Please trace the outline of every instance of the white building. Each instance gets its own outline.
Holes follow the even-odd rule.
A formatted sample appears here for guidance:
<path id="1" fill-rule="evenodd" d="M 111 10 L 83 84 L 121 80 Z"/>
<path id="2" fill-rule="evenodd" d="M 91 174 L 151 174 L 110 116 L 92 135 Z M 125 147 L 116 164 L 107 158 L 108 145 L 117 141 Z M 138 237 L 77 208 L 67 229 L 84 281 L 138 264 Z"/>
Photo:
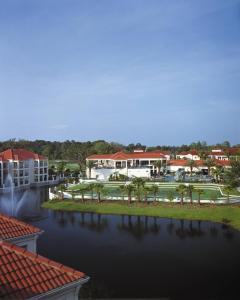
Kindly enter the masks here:
<path id="1" fill-rule="evenodd" d="M 223 160 L 229 160 L 228 156 L 225 153 L 222 149 L 214 149 L 209 153 L 208 157 L 212 159 Z"/>
<path id="2" fill-rule="evenodd" d="M 0 153 L 0 189 L 10 184 L 6 181 L 9 174 L 10 174 L 16 188 L 17 187 L 22 186 L 37 185 L 48 181 L 48 160 L 42 156 L 33 152 L 22 149 L 9 149 Z"/>
<path id="3" fill-rule="evenodd" d="M 88 161 L 93 161 L 94 165 L 91 169 L 87 167 L 87 175 L 88 177 L 106 180 L 110 177 L 111 174 L 121 174 L 131 178 L 132 177 L 140 177 L 149 178 L 157 174 L 160 167 L 155 165 L 157 161 L 161 161 L 161 169 L 166 168 L 167 162 L 170 158 L 169 153 L 159 151 L 149 152 L 139 151 L 131 153 L 118 152 L 114 154 L 98 154 L 89 156 L 86 160 L 88 165 Z"/>
<path id="4" fill-rule="evenodd" d="M 191 150 L 189 151 L 185 151 L 178 154 L 176 156 L 177 159 L 185 159 L 196 160 L 200 160 L 200 156 L 199 156 L 197 151 L 195 150 Z"/>

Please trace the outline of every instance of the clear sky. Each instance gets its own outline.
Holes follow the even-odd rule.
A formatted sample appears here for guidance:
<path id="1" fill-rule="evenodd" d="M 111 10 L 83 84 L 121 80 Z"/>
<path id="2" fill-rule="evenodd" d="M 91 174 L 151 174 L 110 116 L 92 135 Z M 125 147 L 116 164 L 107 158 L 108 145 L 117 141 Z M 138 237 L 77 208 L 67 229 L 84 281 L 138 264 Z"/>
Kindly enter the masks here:
<path id="1" fill-rule="evenodd" d="M 229 140 L 233 145 L 240 142 L 240 0 L 76 0 L 0 0 L 0 140 L 15 138 L 58 140 L 73 139 L 83 141 L 101 139 L 123 143 L 138 142 L 149 145 L 166 144 L 176 145 L 205 139 L 210 144 Z"/>

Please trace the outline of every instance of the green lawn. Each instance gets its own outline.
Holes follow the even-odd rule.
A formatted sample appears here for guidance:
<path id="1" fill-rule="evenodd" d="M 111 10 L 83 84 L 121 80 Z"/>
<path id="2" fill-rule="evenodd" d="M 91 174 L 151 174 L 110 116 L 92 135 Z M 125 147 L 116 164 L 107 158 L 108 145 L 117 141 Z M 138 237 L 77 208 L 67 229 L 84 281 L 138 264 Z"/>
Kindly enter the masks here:
<path id="1" fill-rule="evenodd" d="M 168 198 L 169 192 L 173 192 L 173 194 L 174 198 L 179 197 L 179 196 L 176 191 L 176 187 L 170 187 L 169 188 L 169 184 L 167 184 L 168 187 L 160 186 L 159 191 L 159 192 L 156 197 L 164 198 Z M 218 188 L 212 189 L 207 188 L 203 188 L 204 192 L 204 194 L 200 196 L 202 200 L 207 199 L 207 200 L 211 199 L 211 198 L 214 192 L 215 197 L 219 199 L 223 197 L 222 196 Z M 117 185 L 111 184 L 105 184 L 105 194 L 109 196 L 115 197 L 119 197 L 122 195 L 121 194 Z M 76 191 L 79 189 L 79 185 L 76 185 L 71 187 L 67 190 L 72 191 L 70 190 Z M 198 197 L 197 193 L 193 193 L 193 200 L 197 200 L 199 198 Z M 92 193 L 88 192 L 87 191 L 86 195 L 90 195 Z M 153 197 L 153 195 L 149 193 L 149 197 Z"/>
<path id="2" fill-rule="evenodd" d="M 76 201 L 66 200 L 64 201 L 56 200 L 43 203 L 43 207 L 56 210 L 73 211 L 89 212 L 105 214 L 118 214 L 135 215 L 152 216 L 168 218 L 213 221 L 223 223 L 229 223 L 233 227 L 240 230 L 240 205 L 223 205 L 219 206 L 209 205 L 193 206 L 185 204 L 184 206 L 180 206 L 180 204 L 150 203 L 152 204 L 138 203 L 133 203 L 129 205 L 128 203 L 108 201 L 102 201 L 101 203 L 97 203 L 94 201 L 87 201 L 83 203 Z"/>

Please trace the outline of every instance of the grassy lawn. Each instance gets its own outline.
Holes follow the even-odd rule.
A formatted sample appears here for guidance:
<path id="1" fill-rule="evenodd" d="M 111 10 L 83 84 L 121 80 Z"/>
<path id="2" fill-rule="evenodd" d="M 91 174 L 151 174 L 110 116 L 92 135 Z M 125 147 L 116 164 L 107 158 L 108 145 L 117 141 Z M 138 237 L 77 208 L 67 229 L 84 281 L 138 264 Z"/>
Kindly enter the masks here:
<path id="1" fill-rule="evenodd" d="M 176 192 L 176 188 L 167 186 L 169 187 L 160 186 L 159 191 L 159 193 L 157 193 L 157 197 L 164 198 L 168 198 L 169 192 L 172 192 L 174 197 L 174 198 L 179 197 L 178 193 Z M 204 192 L 204 194 L 200 196 L 202 200 L 207 199 L 211 199 L 213 193 L 214 193 L 216 198 L 218 199 L 222 198 L 222 196 L 218 188 L 215 189 L 203 188 Z M 106 195 L 114 197 L 119 197 L 122 195 L 120 194 L 118 186 L 111 185 L 105 184 L 105 189 Z M 76 185 L 71 187 L 67 190 L 72 191 L 70 190 L 76 191 L 79 189 L 79 185 Z M 198 198 L 198 194 L 193 192 L 193 200 L 197 200 Z M 90 195 L 91 194 L 90 192 L 86 192 L 86 195 Z M 149 194 L 150 197 L 153 197 L 153 195 Z"/>
<path id="2" fill-rule="evenodd" d="M 96 201 L 87 201 L 84 203 L 77 201 L 66 200 L 64 201 L 56 200 L 43 203 L 43 207 L 56 210 L 72 211 L 89 212 L 105 214 L 118 214 L 150 216 L 169 218 L 212 221 L 223 223 L 229 223 L 233 227 L 240 230 L 240 205 L 223 205 L 219 206 L 209 205 L 187 205 L 181 206 L 178 204 L 156 203 L 147 204 L 145 203 L 135 203 L 129 204 L 125 202 L 118 201 L 117 203 L 113 201 L 103 201 L 100 203 L 96 203 Z"/>

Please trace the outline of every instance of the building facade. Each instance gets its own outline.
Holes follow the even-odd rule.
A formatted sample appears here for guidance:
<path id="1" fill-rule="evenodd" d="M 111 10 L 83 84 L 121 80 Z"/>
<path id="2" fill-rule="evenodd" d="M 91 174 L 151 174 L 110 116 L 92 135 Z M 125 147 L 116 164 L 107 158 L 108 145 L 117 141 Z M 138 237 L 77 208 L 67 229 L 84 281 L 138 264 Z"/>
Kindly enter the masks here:
<path id="1" fill-rule="evenodd" d="M 170 158 L 170 154 L 165 152 L 163 153 L 159 151 L 151 152 L 146 152 L 137 150 L 138 151 L 131 153 L 118 152 L 114 154 L 98 154 L 89 156 L 86 160 L 87 164 L 87 174 L 88 178 L 92 178 L 104 180 L 108 180 L 112 174 L 121 174 L 126 176 L 130 178 L 133 177 L 140 177 L 149 178 L 155 175 L 159 172 L 159 168 L 163 170 L 167 165 L 167 162 Z M 93 166 L 90 169 L 89 164 L 90 161 L 93 162 Z M 159 164 L 156 163 L 159 162 Z"/>
<path id="2" fill-rule="evenodd" d="M 48 181 L 48 159 L 38 154 L 22 149 L 9 149 L 0 153 L 0 189 L 11 185 L 11 179 L 13 182 L 15 187 L 34 185 L 37 185 Z"/>

